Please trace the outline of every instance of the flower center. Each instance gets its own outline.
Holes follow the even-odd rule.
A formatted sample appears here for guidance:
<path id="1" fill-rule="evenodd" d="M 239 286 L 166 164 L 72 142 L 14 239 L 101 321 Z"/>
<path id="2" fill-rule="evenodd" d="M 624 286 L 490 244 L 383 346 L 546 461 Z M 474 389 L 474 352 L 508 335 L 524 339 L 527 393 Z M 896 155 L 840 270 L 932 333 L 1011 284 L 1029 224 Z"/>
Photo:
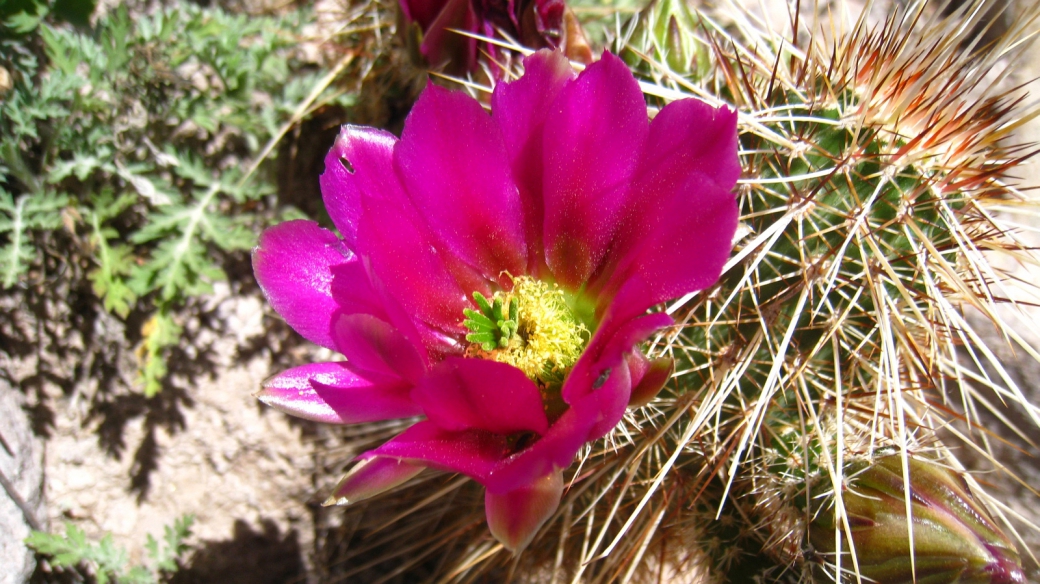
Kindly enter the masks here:
<path id="1" fill-rule="evenodd" d="M 513 290 L 507 293 L 496 292 L 490 300 L 477 291 L 472 295 L 479 310 L 466 309 L 464 325 L 471 331 L 465 338 L 471 343 L 466 352 L 467 356 L 490 359 L 515 366 L 543 389 L 559 389 L 591 336 L 586 326 L 576 318 L 566 301 L 565 293 L 557 286 L 524 275 L 513 279 Z"/>

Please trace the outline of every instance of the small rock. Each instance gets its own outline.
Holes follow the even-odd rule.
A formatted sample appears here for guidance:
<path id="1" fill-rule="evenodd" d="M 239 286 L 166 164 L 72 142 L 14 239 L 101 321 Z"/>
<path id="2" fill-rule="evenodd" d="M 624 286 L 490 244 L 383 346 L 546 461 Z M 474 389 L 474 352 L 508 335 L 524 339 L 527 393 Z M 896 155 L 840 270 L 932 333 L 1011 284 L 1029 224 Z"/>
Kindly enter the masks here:
<path id="1" fill-rule="evenodd" d="M 227 461 L 221 457 L 217 456 L 208 456 L 209 461 L 211 465 L 214 470 L 218 475 L 222 475 L 226 474 L 230 467 Z"/>
<path id="2" fill-rule="evenodd" d="M 240 445 L 236 442 L 224 447 L 222 453 L 223 457 L 229 462 L 234 462 L 238 457 L 241 450 Z"/>
<path id="3" fill-rule="evenodd" d="M 5 421 L 0 427 L 0 470 L 3 474 L 5 487 L 0 493 L 0 567 L 0 584 L 21 584 L 27 581 L 35 568 L 35 555 L 22 543 L 33 527 L 26 514 L 31 515 L 37 523 L 45 518 L 43 506 L 43 445 L 32 432 L 29 422 L 22 408 L 24 396 L 0 379 L 0 420 Z M 14 492 L 13 497 L 7 490 L 8 485 Z M 19 498 L 25 509 L 14 498 Z"/>
<path id="4" fill-rule="evenodd" d="M 82 490 L 96 486 L 96 478 L 94 474 L 90 469 L 81 467 L 73 467 L 67 473 L 65 477 L 65 481 L 68 488 L 72 490 Z"/>

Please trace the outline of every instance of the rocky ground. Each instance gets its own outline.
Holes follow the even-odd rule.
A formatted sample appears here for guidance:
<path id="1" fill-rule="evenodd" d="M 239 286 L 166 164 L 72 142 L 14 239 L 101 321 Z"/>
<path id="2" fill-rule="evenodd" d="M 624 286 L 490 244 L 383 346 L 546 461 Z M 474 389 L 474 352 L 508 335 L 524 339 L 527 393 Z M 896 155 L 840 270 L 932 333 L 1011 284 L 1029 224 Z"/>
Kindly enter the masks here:
<path id="1" fill-rule="evenodd" d="M 46 444 L 43 466 L 45 506 L 35 508 L 39 522 L 55 530 L 72 521 L 96 539 L 109 532 L 117 544 L 129 550 L 132 562 L 142 562 L 147 534 L 159 535 L 181 515 L 194 514 L 194 557 L 176 579 L 182 582 L 285 582 L 306 580 L 313 537 L 312 507 L 315 499 L 315 449 L 321 446 L 316 429 L 262 406 L 251 395 L 266 376 L 295 362 L 320 358 L 317 349 L 298 343 L 272 315 L 254 284 L 234 292 L 223 284 L 186 320 L 186 340 L 171 365 L 173 373 L 161 394 L 149 400 L 141 396 L 134 383 L 136 355 L 105 341 L 123 339 L 122 323 L 103 314 L 92 315 L 88 334 L 74 326 L 52 326 L 37 320 L 38 314 L 12 307 L 4 334 L 9 340 L 33 329 L 72 345 L 73 350 L 55 355 L 44 338 L 44 351 L 2 355 L 0 366 L 23 392 L 3 391 L 4 398 L 22 397 L 28 420 Z M 15 487 L 29 493 L 34 476 L 3 468 L 7 476 L 21 477 Z M 4 424 L 5 439 L 19 438 L 18 424 Z M 64 312 L 58 304 L 44 300 L 45 311 Z M 39 441 L 31 454 L 43 453 Z M 280 345 L 278 330 L 289 343 Z"/>
<path id="2" fill-rule="evenodd" d="M 132 409 L 110 402 L 113 411 L 99 415 L 86 399 L 66 399 L 62 412 L 55 417 L 54 432 L 48 443 L 47 474 L 48 517 L 53 525 L 69 518 L 88 526 L 93 536 L 107 531 L 138 553 L 147 534 L 157 534 L 175 518 L 188 513 L 195 515 L 195 539 L 200 557 L 184 575 L 184 581 L 284 582 L 303 577 L 314 530 L 307 505 L 313 494 L 313 430 L 259 404 L 251 395 L 275 367 L 269 350 L 263 349 L 247 356 L 243 351 L 253 339 L 265 337 L 265 306 L 258 294 L 232 295 L 225 286 L 208 299 L 207 310 L 224 325 L 222 330 L 202 330 L 197 341 L 206 347 L 210 372 L 185 383 L 182 394 L 163 399 L 169 406 L 159 416 L 135 415 Z M 238 560 L 244 555 L 254 560 L 247 564 Z"/>
<path id="3" fill-rule="evenodd" d="M 334 474 L 329 469 L 350 454 L 333 450 L 335 441 L 320 428 L 298 422 L 261 405 L 251 396 L 266 376 L 299 363 L 331 358 L 298 338 L 270 311 L 239 257 L 230 285 L 221 285 L 201 304 L 190 308 L 184 316 L 185 338 L 171 362 L 172 373 L 164 391 L 146 400 L 135 386 L 136 355 L 122 339 L 135 337 L 119 320 L 87 308 L 80 300 L 88 291 L 47 289 L 47 283 L 0 299 L 0 470 L 24 500 L 24 510 L 8 497 L 0 496 L 0 532 L 12 535 L 16 543 L 29 532 L 24 517 L 32 514 L 41 525 L 56 531 L 64 522 L 74 522 L 95 539 L 108 532 L 137 561 L 143 560 L 145 539 L 184 514 L 195 514 L 193 553 L 175 582 L 277 583 L 317 581 L 320 570 L 315 567 L 315 532 L 323 518 L 317 505 Z M 1012 508 L 1040 524 L 1035 497 L 1026 485 L 1040 483 L 1035 453 L 1009 452 L 1009 458 L 1025 484 L 1000 486 Z M 0 584 L 19 583 L 32 571 L 31 557 L 22 546 L 5 543 L 0 548 Z M 1024 82 L 1040 76 L 1040 51 L 1018 76 Z M 1040 187 L 1040 175 L 1035 166 L 1023 169 L 1024 184 Z M 1033 122 L 1019 134 L 1024 140 L 1040 140 L 1040 123 Z M 1029 388 L 1040 373 L 1032 364 L 1019 373 Z M 1027 546 L 1040 550 L 1040 534 L 1024 530 Z M 36 570 L 36 581 L 58 578 L 45 564 Z M 1040 331 L 1040 318 L 1021 324 L 1023 331 Z M 1009 362 L 1022 356 L 1007 352 Z"/>

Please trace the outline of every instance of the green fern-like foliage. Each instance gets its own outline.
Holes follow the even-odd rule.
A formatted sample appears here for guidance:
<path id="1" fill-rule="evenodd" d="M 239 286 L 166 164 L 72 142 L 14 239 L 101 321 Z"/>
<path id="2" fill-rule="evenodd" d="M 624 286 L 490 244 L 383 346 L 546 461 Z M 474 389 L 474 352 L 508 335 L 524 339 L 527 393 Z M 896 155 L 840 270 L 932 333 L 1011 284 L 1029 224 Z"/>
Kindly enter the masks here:
<path id="1" fill-rule="evenodd" d="M 249 196 L 234 184 L 236 173 L 227 173 L 216 179 L 194 159 L 170 155 L 175 162 L 174 174 L 192 183 L 192 192 L 187 196 L 179 196 L 159 208 L 149 217 L 149 221 L 130 238 L 132 242 L 138 244 L 157 243 L 148 261 L 133 271 L 129 282 L 131 289 L 140 294 L 156 291 L 163 301 L 172 301 L 183 295 L 199 295 L 210 291 L 209 282 L 224 279 L 224 275 L 209 253 L 211 247 L 229 251 L 248 249 L 255 243 L 255 235 L 247 228 L 242 215 L 233 217 L 220 213 L 221 195 L 233 194 L 241 201 Z"/>
<path id="2" fill-rule="evenodd" d="M 61 212 L 67 203 L 67 196 L 46 192 L 21 195 L 16 201 L 10 193 L 0 189 L 0 234 L 6 234 L 8 241 L 0 249 L 0 283 L 5 287 L 12 286 L 35 258 L 31 237 L 32 230 L 55 229 L 61 225 Z"/>
<path id="3" fill-rule="evenodd" d="M 159 571 L 172 572 L 177 570 L 176 560 L 184 555 L 190 548 L 185 542 L 191 534 L 191 528 L 194 522 L 194 515 L 188 514 L 177 518 L 173 525 L 164 526 L 164 532 L 162 541 L 156 540 L 150 533 L 147 538 L 146 545 L 149 557 Z"/>
<path id="4" fill-rule="evenodd" d="M 146 325 L 138 352 L 142 385 L 149 396 L 161 387 L 168 348 L 178 340 L 177 310 L 225 278 L 221 257 L 251 248 L 265 221 L 271 219 L 268 202 L 275 189 L 270 165 L 261 164 L 289 120 L 298 121 L 302 103 L 349 106 L 351 96 L 321 89 L 328 85 L 325 72 L 300 60 L 295 49 L 309 13 L 303 9 L 267 17 L 230 14 L 221 10 L 177 4 L 133 19 L 123 5 L 98 20 L 91 30 L 56 25 L 43 18 L 25 34 L 35 42 L 4 43 L 13 51 L 0 61 L 12 74 L 13 86 L 0 104 L 0 287 L 8 289 L 40 280 L 44 234 L 63 228 L 87 243 L 80 249 L 55 249 L 51 256 L 75 261 L 81 252 L 93 267 L 86 272 L 103 308 L 122 318 L 144 312 Z"/>
<path id="5" fill-rule="evenodd" d="M 125 194 L 117 198 L 113 197 L 110 191 L 105 190 L 95 199 L 95 209 L 89 215 L 91 234 L 90 242 L 94 248 L 93 253 L 99 266 L 87 275 L 91 280 L 94 292 L 102 299 L 106 310 L 125 318 L 135 303 L 137 296 L 126 282 L 126 278 L 133 272 L 133 251 L 131 246 L 119 242 L 119 233 L 111 227 L 101 227 L 105 222 L 117 216 L 134 202 L 133 194 Z"/>
<path id="6" fill-rule="evenodd" d="M 111 534 L 106 534 L 97 542 L 91 541 L 82 529 L 72 524 L 67 524 L 65 534 L 57 534 L 35 531 L 26 539 L 26 544 L 40 554 L 48 556 L 53 565 L 65 568 L 88 567 L 99 584 L 111 582 L 119 584 L 154 584 L 163 580 L 163 575 L 175 572 L 179 569 L 177 562 L 190 548 L 185 542 L 191 534 L 191 527 L 194 521 L 194 515 L 185 515 L 175 520 L 173 525 L 164 526 L 164 534 L 161 542 L 149 534 L 145 545 L 149 561 L 144 565 L 130 565 L 129 555 L 125 549 L 116 545 Z"/>

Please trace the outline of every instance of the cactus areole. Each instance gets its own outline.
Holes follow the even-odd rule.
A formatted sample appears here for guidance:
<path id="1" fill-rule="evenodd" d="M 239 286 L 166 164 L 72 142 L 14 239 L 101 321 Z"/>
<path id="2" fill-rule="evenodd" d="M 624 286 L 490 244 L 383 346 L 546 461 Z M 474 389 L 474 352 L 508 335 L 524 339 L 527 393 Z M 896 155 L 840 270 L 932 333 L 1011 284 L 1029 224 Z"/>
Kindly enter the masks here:
<path id="1" fill-rule="evenodd" d="M 648 359 L 637 346 L 651 334 L 673 323 L 669 315 L 647 311 L 660 302 L 713 285 L 729 255 L 738 211 L 732 189 L 739 174 L 735 112 L 689 99 L 664 106 L 651 123 L 638 84 L 621 60 L 609 53 L 577 76 L 562 53 L 545 50 L 526 58 L 524 76 L 495 88 L 490 116 L 474 98 L 430 85 L 415 104 L 400 139 L 374 128 L 345 126 L 328 156 L 321 180 L 324 202 L 339 235 L 308 221 L 291 221 L 266 230 L 252 258 L 256 277 L 274 308 L 305 338 L 343 354 L 347 360 L 301 366 L 271 377 L 257 396 L 267 404 L 308 419 L 339 424 L 416 417 L 415 423 L 380 447 L 364 453 L 330 498 L 330 504 L 354 502 L 405 482 L 427 467 L 466 474 L 486 487 L 486 513 L 492 533 L 511 550 L 522 549 L 557 508 L 564 487 L 562 475 L 584 443 L 604 437 L 621 420 L 628 405 L 644 402 L 663 386 L 671 372 L 671 359 Z"/>

